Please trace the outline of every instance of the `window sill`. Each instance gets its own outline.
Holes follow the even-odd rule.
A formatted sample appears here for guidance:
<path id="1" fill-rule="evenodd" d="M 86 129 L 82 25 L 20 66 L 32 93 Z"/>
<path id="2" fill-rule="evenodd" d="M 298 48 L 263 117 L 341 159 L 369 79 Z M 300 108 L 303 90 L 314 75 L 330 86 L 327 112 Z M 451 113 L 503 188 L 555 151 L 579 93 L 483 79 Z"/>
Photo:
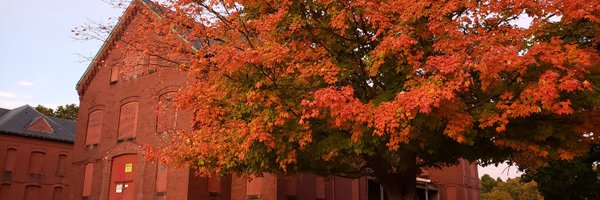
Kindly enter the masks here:
<path id="1" fill-rule="evenodd" d="M 128 138 L 122 138 L 117 140 L 117 143 L 120 143 L 130 141 L 135 141 L 136 138 L 134 137 L 130 137 Z"/>
<path id="2" fill-rule="evenodd" d="M 98 147 L 98 143 L 94 144 L 89 144 L 85 145 L 85 148 L 88 149 L 94 149 Z"/>
<path id="3" fill-rule="evenodd" d="M 156 192 L 155 196 L 166 196 L 166 192 Z"/>
<path id="4" fill-rule="evenodd" d="M 246 195 L 246 198 L 244 199 L 249 200 L 258 200 L 262 199 L 262 195 Z"/>

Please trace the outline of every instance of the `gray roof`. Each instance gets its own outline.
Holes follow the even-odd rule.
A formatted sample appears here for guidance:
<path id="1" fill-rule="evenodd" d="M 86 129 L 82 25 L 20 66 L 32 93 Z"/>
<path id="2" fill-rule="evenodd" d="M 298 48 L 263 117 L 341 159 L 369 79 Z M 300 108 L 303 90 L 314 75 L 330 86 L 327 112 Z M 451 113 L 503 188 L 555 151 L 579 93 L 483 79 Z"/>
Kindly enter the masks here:
<path id="1" fill-rule="evenodd" d="M 10 111 L 10 110 L 2 108 L 0 108 L 0 116 L 4 115 L 6 112 Z"/>
<path id="2" fill-rule="evenodd" d="M 75 138 L 75 121 L 46 116 L 42 114 L 29 105 L 25 105 L 11 110 L 0 108 L 0 134 L 5 134 L 12 135 L 35 138 L 45 140 L 57 141 L 69 143 L 73 143 Z M 52 128 L 54 132 L 50 133 L 28 130 L 29 125 L 42 117 Z"/>

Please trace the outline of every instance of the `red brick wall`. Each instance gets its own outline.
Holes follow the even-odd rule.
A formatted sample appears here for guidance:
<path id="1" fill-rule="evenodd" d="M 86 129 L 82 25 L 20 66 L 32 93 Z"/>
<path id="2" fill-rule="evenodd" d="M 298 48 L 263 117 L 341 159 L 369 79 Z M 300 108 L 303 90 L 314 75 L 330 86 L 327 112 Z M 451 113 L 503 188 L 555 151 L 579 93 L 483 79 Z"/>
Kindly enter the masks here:
<path id="1" fill-rule="evenodd" d="M 177 91 L 178 87 L 184 85 L 185 74 L 176 70 L 149 66 L 130 70 L 122 69 L 123 63 L 134 60 L 144 60 L 143 54 L 127 50 L 127 44 L 120 39 L 134 37 L 139 33 L 135 29 L 149 18 L 141 14 L 137 14 L 127 20 L 123 34 L 111 40 L 114 44 L 104 46 L 111 46 L 105 59 L 97 62 L 99 69 L 84 90 L 80 90 L 80 105 L 78 123 L 76 129 L 77 135 L 74 147 L 75 151 L 73 173 L 77 175 L 69 180 L 69 184 L 73 186 L 68 199 L 82 199 L 85 164 L 92 163 L 94 167 L 91 183 L 91 196 L 87 199 L 107 199 L 109 190 L 115 189 L 110 187 L 111 166 L 115 157 L 126 154 L 133 154 L 137 163 L 133 178 L 135 186 L 133 193 L 134 199 L 188 199 L 189 191 L 197 189 L 187 187 L 190 182 L 190 172 L 186 169 L 167 169 L 166 193 L 157 193 L 157 187 L 166 187 L 156 183 L 158 163 L 144 159 L 142 144 L 156 144 L 158 138 L 157 134 L 158 106 L 160 96 L 169 92 Z M 87 130 L 94 131 L 96 120 L 89 120 L 90 112 L 100 111 L 102 116 L 91 116 L 102 119 L 99 129 L 98 145 L 86 145 Z M 177 128 L 189 128 L 189 117 L 179 112 Z M 140 6 L 140 2 L 136 1 L 135 6 Z M 134 10 L 129 10 L 127 14 L 132 14 Z M 93 128 L 87 128 L 90 122 Z"/>
<path id="2" fill-rule="evenodd" d="M 33 131 L 44 132 L 50 134 L 51 134 L 55 131 L 52 128 L 45 119 L 40 117 L 41 118 L 39 118 L 32 122 L 28 125 L 27 129 Z"/>
<path id="3" fill-rule="evenodd" d="M 0 176 L 0 199 L 36 199 L 40 200 L 65 199 L 64 195 L 70 192 L 70 188 L 65 179 L 75 174 L 70 171 L 73 147 L 72 144 L 66 143 L 43 140 L 25 137 L 5 135 L 0 135 L 0 166 L 2 173 Z M 5 167 L 9 158 L 6 154 L 9 149 L 16 149 L 16 158 L 11 176 L 5 171 Z M 43 156 L 40 163 L 33 161 L 34 166 L 29 166 L 31 162 L 31 156 L 34 151 Z M 62 155 L 66 164 L 59 164 L 59 159 Z M 30 170 L 39 171 L 39 174 L 35 172 L 31 174 Z M 26 195 L 26 191 L 31 191 L 32 193 Z M 68 169 L 61 169 L 63 167 Z"/>
<path id="4" fill-rule="evenodd" d="M 440 195 L 440 200 L 476 200 L 480 199 L 479 184 L 479 180 L 477 170 L 477 165 L 473 163 L 470 163 L 466 160 L 460 159 L 457 165 L 443 168 L 440 170 L 433 169 L 428 171 L 430 178 L 438 187 Z"/>

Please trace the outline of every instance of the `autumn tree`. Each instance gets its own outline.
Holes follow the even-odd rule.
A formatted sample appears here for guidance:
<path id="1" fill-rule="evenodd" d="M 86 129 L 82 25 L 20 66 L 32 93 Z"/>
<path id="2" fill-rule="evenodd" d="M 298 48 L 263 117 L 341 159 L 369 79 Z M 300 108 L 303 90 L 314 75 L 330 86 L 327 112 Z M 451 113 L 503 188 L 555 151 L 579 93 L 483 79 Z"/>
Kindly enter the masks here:
<path id="1" fill-rule="evenodd" d="M 48 116 L 66 119 L 72 120 L 76 120 L 79 107 L 75 104 L 65 104 L 64 106 L 62 105 L 59 106 L 55 109 L 50 108 L 40 105 L 36 106 L 35 109 L 46 116 Z"/>
<path id="2" fill-rule="evenodd" d="M 192 81 L 180 91 L 176 101 L 176 105 L 194 111 L 193 130 L 182 130 L 169 135 L 154 154 L 167 163 L 191 167 L 203 174 L 311 173 L 349 177 L 372 176 L 383 186 L 390 200 L 414 199 L 416 178 L 422 167 L 437 167 L 454 164 L 459 157 L 492 163 L 509 160 L 520 165 L 534 167 L 541 166 L 549 159 L 567 160 L 585 153 L 596 140 L 598 116 L 593 114 L 600 103 L 599 46 L 600 2 L 578 0 L 518 1 L 416 1 L 398 0 L 376 1 L 282 1 L 178 0 L 152 9 L 151 20 L 140 29 L 155 31 L 153 37 L 136 37 L 141 43 L 130 47 L 160 58 L 189 73 Z M 530 19 L 531 23 L 519 25 L 523 19 Z"/>

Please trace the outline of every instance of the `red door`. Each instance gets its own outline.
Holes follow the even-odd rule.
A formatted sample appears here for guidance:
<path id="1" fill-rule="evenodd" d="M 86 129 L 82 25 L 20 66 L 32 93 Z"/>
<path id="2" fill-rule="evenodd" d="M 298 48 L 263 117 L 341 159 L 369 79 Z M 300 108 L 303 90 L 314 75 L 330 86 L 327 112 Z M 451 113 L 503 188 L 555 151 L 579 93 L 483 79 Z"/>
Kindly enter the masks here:
<path id="1" fill-rule="evenodd" d="M 109 191 L 109 200 L 134 200 L 135 198 L 134 192 L 135 192 L 134 176 L 136 168 L 137 155 L 133 154 L 129 155 L 124 155 L 113 158 L 112 163 L 110 184 Z"/>

